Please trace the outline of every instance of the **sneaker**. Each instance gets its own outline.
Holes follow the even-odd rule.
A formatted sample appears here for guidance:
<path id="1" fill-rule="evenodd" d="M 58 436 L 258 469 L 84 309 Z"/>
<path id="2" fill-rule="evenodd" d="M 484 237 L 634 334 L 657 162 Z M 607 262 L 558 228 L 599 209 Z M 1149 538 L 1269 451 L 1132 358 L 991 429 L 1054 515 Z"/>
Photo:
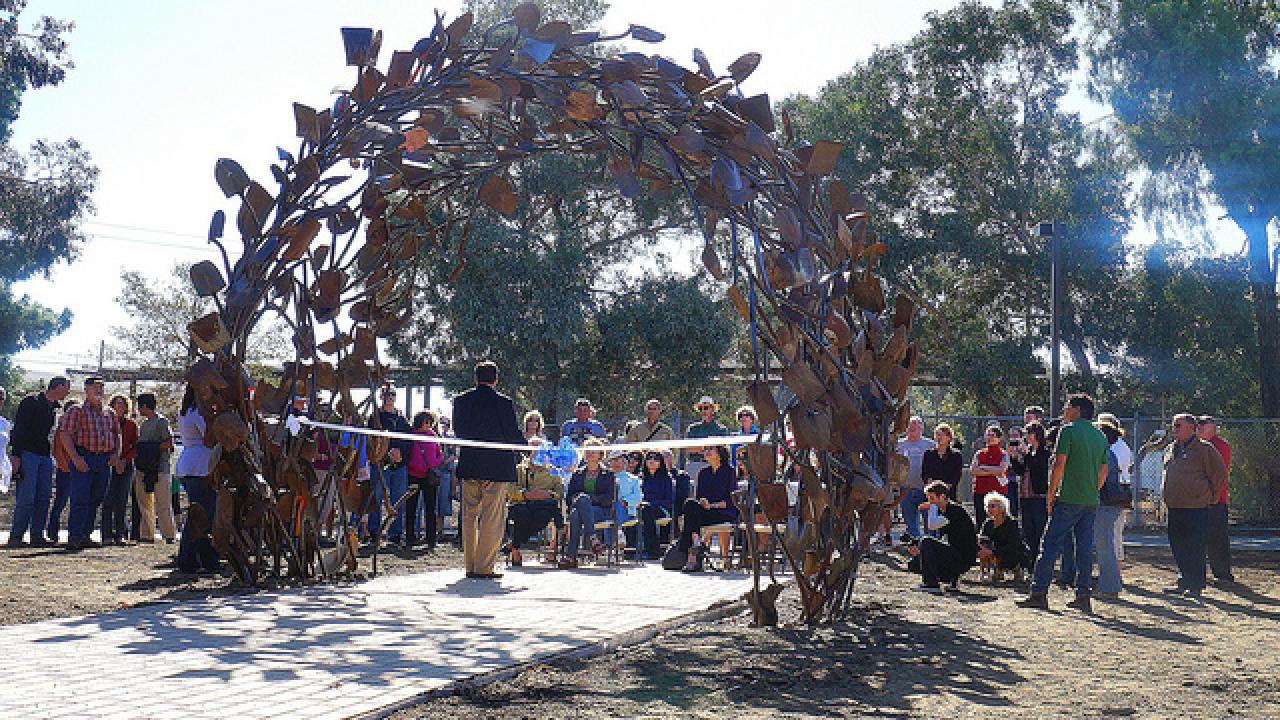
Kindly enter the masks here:
<path id="1" fill-rule="evenodd" d="M 103 547 L 102 543 L 90 539 L 88 540 L 82 541 L 82 547 L 89 548 L 99 548 Z"/>
<path id="2" fill-rule="evenodd" d="M 945 584 L 944 589 L 948 592 L 959 593 L 959 580 L 957 579 Z"/>
<path id="3" fill-rule="evenodd" d="M 1067 607 L 1078 610 L 1087 614 L 1092 614 L 1091 601 L 1090 596 L 1077 596 L 1066 604 Z"/>
<path id="4" fill-rule="evenodd" d="M 1020 607 L 1045 610 L 1049 609 L 1046 593 L 1033 593 L 1020 600 L 1016 601 L 1016 605 Z"/>

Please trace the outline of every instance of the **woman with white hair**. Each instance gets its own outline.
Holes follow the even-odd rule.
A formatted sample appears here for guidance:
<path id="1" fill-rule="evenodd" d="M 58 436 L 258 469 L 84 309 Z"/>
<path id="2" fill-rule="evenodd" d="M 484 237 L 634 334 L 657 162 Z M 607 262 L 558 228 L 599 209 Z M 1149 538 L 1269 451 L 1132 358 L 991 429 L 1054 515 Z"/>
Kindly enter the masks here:
<path id="1" fill-rule="evenodd" d="M 1003 493 L 992 491 L 983 496 L 983 505 L 987 516 L 979 532 L 979 548 L 978 557 L 983 569 L 994 569 L 994 580 L 1003 581 L 1005 571 L 1018 571 L 1019 577 L 1028 564 L 1027 552 L 1016 520 L 1010 516 L 1010 508 L 1008 499 Z"/>

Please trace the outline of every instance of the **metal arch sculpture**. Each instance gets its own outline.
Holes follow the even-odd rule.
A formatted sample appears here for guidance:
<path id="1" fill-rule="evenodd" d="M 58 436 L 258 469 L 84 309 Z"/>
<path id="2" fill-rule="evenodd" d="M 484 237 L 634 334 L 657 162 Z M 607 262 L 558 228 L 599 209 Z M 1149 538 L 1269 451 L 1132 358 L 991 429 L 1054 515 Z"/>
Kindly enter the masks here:
<path id="1" fill-rule="evenodd" d="M 299 147 L 270 168 L 275 190 L 268 190 L 229 158 L 217 161 L 215 179 L 228 198 L 238 197 L 239 258 L 233 263 L 223 240 L 225 215 L 215 212 L 208 239 L 222 250 L 222 268 L 208 261 L 191 269 L 198 294 L 215 299 L 217 311 L 190 324 L 201 355 L 188 372 L 217 448 L 210 479 L 220 496 L 212 526 L 216 546 L 247 583 L 271 573 L 314 578 L 354 565 L 354 535 L 345 527 L 339 551 L 319 552 L 320 496 L 333 496 L 344 511 L 369 500 L 369 488 L 359 483 L 354 452 L 342 450 L 324 478 L 312 469 L 315 442 L 294 439 L 264 418 L 284 413 L 291 396 L 330 391 L 342 416 L 358 416 L 351 388 L 376 386 L 385 374 L 375 341 L 398 332 L 409 319 L 408 299 L 424 253 L 444 253 L 456 262 L 450 281 L 462 271 L 471 218 L 480 211 L 515 216 L 521 203 L 508 177 L 528 158 L 557 153 L 602 154 L 622 196 L 677 190 L 686 198 L 706 241 L 702 259 L 709 274 L 729 283 L 728 296 L 751 332 L 755 380 L 747 388 L 764 426 L 778 439 L 789 424 L 794 442 L 748 446 L 749 485 L 741 506 L 761 511 L 795 574 L 806 622 L 846 613 L 859 559 L 888 498 L 889 476 L 905 470 L 891 449 L 909 414 L 906 394 L 918 357 L 907 337 L 915 307 L 901 295 L 890 309 L 876 267 L 886 247 L 869 234 L 865 198 L 830 177 L 842 146 L 827 141 L 796 147 L 786 114 L 780 140 L 768 95 L 743 96 L 738 89 L 761 59 L 747 53 L 719 74 L 699 50 L 692 70 L 656 54 L 594 55 L 597 44 L 627 37 L 643 43 L 660 43 L 662 34 L 636 24 L 616 36 L 576 30 L 563 21 L 543 21 L 535 4 L 524 4 L 508 19 L 480 32 L 468 13 L 446 24 L 438 13 L 432 33 L 379 69 L 381 33 L 364 28 L 342 29 L 347 65 L 356 69 L 356 83 L 328 109 L 293 104 Z M 296 355 L 279 382 L 253 386 L 243 366 L 251 328 L 268 313 L 291 327 Z M 760 590 L 762 548 L 746 533 L 756 583 L 751 595 L 758 623 L 776 622 L 776 587 Z M 788 506 L 785 478 L 798 480 L 802 533 L 782 533 Z M 368 458 L 376 463 L 388 446 L 371 437 Z"/>

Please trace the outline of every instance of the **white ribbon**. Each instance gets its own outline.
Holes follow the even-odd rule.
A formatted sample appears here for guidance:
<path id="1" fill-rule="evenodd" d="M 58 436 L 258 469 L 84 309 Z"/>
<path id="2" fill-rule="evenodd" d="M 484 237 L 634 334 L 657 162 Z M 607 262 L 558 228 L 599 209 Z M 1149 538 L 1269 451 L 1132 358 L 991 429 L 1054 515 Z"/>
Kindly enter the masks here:
<path id="1" fill-rule="evenodd" d="M 532 452 L 538 449 L 537 445 L 517 444 L 472 440 L 434 435 L 429 436 L 322 422 L 298 416 L 298 421 L 309 426 L 352 433 L 418 442 L 434 442 L 442 444 L 497 450 Z M 579 450 L 608 452 L 621 451 L 627 452 L 636 451 L 694 448 L 721 445 L 725 446 L 751 443 L 764 438 L 764 433 L 757 435 L 720 436 L 704 438 L 690 438 L 681 440 L 610 444 L 589 448 L 579 446 Z"/>

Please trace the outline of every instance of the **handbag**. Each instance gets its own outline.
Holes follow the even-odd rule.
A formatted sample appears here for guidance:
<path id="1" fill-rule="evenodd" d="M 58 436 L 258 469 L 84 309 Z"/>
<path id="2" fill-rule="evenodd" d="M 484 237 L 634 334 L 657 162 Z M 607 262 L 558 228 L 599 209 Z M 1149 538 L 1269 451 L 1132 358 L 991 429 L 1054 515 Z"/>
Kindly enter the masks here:
<path id="1" fill-rule="evenodd" d="M 670 570 L 677 571 L 684 568 L 687 561 L 687 552 L 680 550 L 677 545 L 672 543 L 662 558 L 661 565 L 664 570 Z"/>
<path id="2" fill-rule="evenodd" d="M 1099 491 L 1099 500 L 1102 505 L 1113 507 L 1130 508 L 1132 504 L 1132 486 L 1120 483 L 1120 475 L 1117 458 L 1112 452 L 1108 450 L 1108 469 L 1107 476 Z"/>

